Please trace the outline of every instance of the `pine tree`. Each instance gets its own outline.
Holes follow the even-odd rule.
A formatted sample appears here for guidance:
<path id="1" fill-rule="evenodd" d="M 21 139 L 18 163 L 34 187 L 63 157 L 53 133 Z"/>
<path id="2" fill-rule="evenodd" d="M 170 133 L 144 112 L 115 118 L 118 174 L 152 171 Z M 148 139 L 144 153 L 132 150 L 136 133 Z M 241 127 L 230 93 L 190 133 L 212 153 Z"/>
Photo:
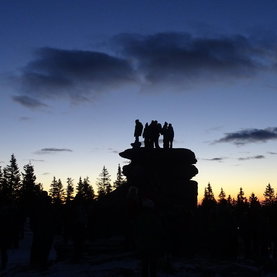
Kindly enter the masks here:
<path id="1" fill-rule="evenodd" d="M 83 193 L 83 181 L 81 177 L 80 177 L 78 182 L 77 185 L 76 192 L 77 190 L 76 196 L 81 197 L 82 197 Z"/>
<path id="2" fill-rule="evenodd" d="M 111 182 L 111 178 L 109 173 L 105 166 L 104 165 L 102 171 L 99 175 L 99 177 L 97 183 L 97 190 L 98 198 L 100 198 L 109 193 L 112 191 Z"/>
<path id="3" fill-rule="evenodd" d="M 240 190 L 238 194 L 237 195 L 237 199 L 236 203 L 237 207 L 240 207 L 247 206 L 248 202 L 247 203 L 247 198 L 244 196 L 245 194 L 242 187 L 240 187 Z"/>
<path id="4" fill-rule="evenodd" d="M 23 168 L 24 172 L 22 174 L 22 190 L 23 194 L 29 193 L 29 192 L 31 193 L 35 191 L 36 183 L 35 185 L 36 177 L 34 173 L 34 167 L 30 164 L 26 164 L 28 165 L 24 165 Z"/>
<path id="5" fill-rule="evenodd" d="M 13 153 L 10 160 L 10 164 L 5 167 L 3 171 L 4 180 L 3 183 L 4 195 L 5 193 L 7 197 L 16 200 L 14 199 L 19 199 L 21 191 L 22 186 L 20 178 L 20 174 L 16 159 Z"/>
<path id="6" fill-rule="evenodd" d="M 42 191 L 41 185 L 40 184 L 36 184 L 36 177 L 34 171 L 34 167 L 29 163 L 23 167 L 24 172 L 22 174 L 22 181 L 21 200 L 23 205 L 26 210 L 27 215 L 28 214 L 30 213 L 36 198 Z"/>
<path id="7" fill-rule="evenodd" d="M 118 188 L 125 183 L 126 183 L 126 179 L 125 179 L 123 174 L 122 171 L 120 164 L 118 164 L 117 176 L 115 181 L 114 183 L 114 187 L 115 189 Z"/>
<path id="8" fill-rule="evenodd" d="M 202 206 L 205 207 L 210 207 L 208 208 L 216 206 L 217 203 L 215 199 L 214 194 L 212 190 L 212 188 L 209 182 L 208 185 L 205 189 L 204 192 L 204 197 L 202 201 Z"/>
<path id="9" fill-rule="evenodd" d="M 94 190 L 91 184 L 90 185 L 89 177 L 84 178 L 84 181 L 80 176 L 77 186 L 77 192 L 76 196 L 80 199 L 85 200 L 93 200 L 95 196 L 94 191 Z"/>
<path id="10" fill-rule="evenodd" d="M 58 205 L 63 203 L 64 199 L 64 192 L 63 185 L 60 179 L 56 180 L 55 176 L 54 178 L 53 176 L 53 180 L 50 186 L 49 194 L 52 199 L 52 201 L 54 204 L 58 204 Z"/>
<path id="11" fill-rule="evenodd" d="M 29 199 L 31 198 L 40 191 L 40 187 L 35 183 L 36 179 L 36 177 L 34 173 L 34 167 L 30 164 L 26 164 L 28 165 L 24 165 L 23 169 L 24 171 L 22 174 L 22 197 L 25 198 Z"/>
<path id="12" fill-rule="evenodd" d="M 271 187 L 270 182 L 266 187 L 265 191 L 263 195 L 264 195 L 264 199 L 263 204 L 267 206 L 271 206 L 274 203 L 275 199 L 275 195 L 274 188 Z"/>
<path id="13" fill-rule="evenodd" d="M 227 201 L 228 206 L 232 206 L 233 204 L 233 200 L 230 194 L 229 196 L 228 194 Z"/>
<path id="14" fill-rule="evenodd" d="M 84 186 L 85 196 L 86 200 L 93 200 L 95 196 L 94 190 L 92 186 L 93 185 L 90 185 L 89 177 L 85 177 L 87 178 L 84 178 Z"/>
<path id="15" fill-rule="evenodd" d="M 255 208 L 260 207 L 260 203 L 258 198 L 253 192 L 249 198 L 249 202 L 250 208 Z"/>
<path id="16" fill-rule="evenodd" d="M 67 178 L 66 196 L 66 203 L 68 203 L 74 199 L 73 195 L 74 191 L 73 179 L 71 178 Z"/>
<path id="17" fill-rule="evenodd" d="M 221 190 L 218 196 L 219 197 L 218 202 L 221 206 L 222 205 L 227 204 L 226 195 L 222 187 Z"/>

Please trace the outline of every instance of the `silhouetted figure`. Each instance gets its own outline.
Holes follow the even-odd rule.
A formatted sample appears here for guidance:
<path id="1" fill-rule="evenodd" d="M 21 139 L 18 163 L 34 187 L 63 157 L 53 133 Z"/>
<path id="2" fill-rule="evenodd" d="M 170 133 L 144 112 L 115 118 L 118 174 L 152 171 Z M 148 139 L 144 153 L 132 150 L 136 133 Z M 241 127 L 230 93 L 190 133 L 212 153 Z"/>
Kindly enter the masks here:
<path id="1" fill-rule="evenodd" d="M 142 277 L 156 277 L 157 275 L 156 263 L 158 258 L 161 254 L 163 249 L 162 245 L 163 239 L 163 230 L 162 226 L 161 221 L 155 210 L 154 202 L 147 198 L 143 198 L 141 211 L 136 220 L 135 225 L 135 238 L 136 248 L 139 256 L 141 260 L 142 272 Z"/>
<path id="2" fill-rule="evenodd" d="M 142 135 L 144 139 L 144 144 L 146 148 L 150 148 L 151 146 L 151 141 L 150 139 L 149 126 L 147 122 L 144 127 L 143 133 Z"/>
<path id="3" fill-rule="evenodd" d="M 170 125 L 169 123 L 167 131 L 168 136 L 169 148 L 173 148 L 174 132 L 174 130 L 171 123 Z"/>
<path id="4" fill-rule="evenodd" d="M 54 215 L 52 209 L 51 203 L 51 199 L 48 195 L 46 191 L 43 191 L 36 204 L 33 209 L 33 213 L 31 217 L 31 228 L 33 232 L 33 239 L 31 249 L 31 265 L 39 269 L 43 269 L 47 268 L 48 264 L 48 259 L 52 244 L 53 243 L 55 226 L 54 225 Z"/>
<path id="5" fill-rule="evenodd" d="M 154 142 L 155 122 L 156 121 L 152 120 L 148 127 L 149 144 L 149 148 L 154 148 Z"/>
<path id="6" fill-rule="evenodd" d="M 159 143 L 159 137 L 162 131 L 162 127 L 161 124 L 156 121 L 156 126 L 155 137 L 154 144 L 156 148 L 160 148 Z"/>
<path id="7" fill-rule="evenodd" d="M 138 143 L 139 142 L 139 138 L 142 134 L 143 129 L 143 125 L 138 119 L 136 120 L 135 121 L 135 132 L 134 130 L 135 143 Z"/>
<path id="8" fill-rule="evenodd" d="M 162 130 L 161 124 L 156 120 L 152 120 L 148 128 L 149 130 L 149 144 L 150 148 L 160 148 L 159 145 L 159 137 Z"/>
<path id="9" fill-rule="evenodd" d="M 165 122 L 162 128 L 161 134 L 163 135 L 163 148 L 168 149 L 169 147 L 169 139 L 168 128 L 168 124 L 169 123 Z"/>

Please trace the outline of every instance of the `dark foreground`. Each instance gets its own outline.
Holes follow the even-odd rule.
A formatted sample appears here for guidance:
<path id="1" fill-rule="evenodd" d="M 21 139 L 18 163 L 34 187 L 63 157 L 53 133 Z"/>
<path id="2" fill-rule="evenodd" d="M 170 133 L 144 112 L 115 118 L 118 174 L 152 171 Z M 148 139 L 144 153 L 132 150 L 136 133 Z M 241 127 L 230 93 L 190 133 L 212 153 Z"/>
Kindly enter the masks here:
<path id="1" fill-rule="evenodd" d="M 18 249 L 11 249 L 9 252 L 9 262 L 6 270 L 0 272 L 0 276 L 17 276 L 21 277 L 26 276 L 54 276 L 61 277 L 65 276 L 92 277 L 140 277 L 140 263 L 133 251 L 128 251 L 122 247 L 123 238 L 117 237 L 107 239 L 97 240 L 92 243 L 86 245 L 83 257 L 78 261 L 71 261 L 71 254 L 72 248 L 69 242 L 66 246 L 59 241 L 57 237 L 50 253 L 49 265 L 47 268 L 39 269 L 34 269 L 29 266 L 29 260 L 32 235 L 28 225 L 25 225 L 25 238 L 21 241 Z M 176 257 L 160 257 L 158 263 L 158 276 L 163 277 L 173 276 L 180 277 L 233 277 L 262 276 L 270 277 L 277 276 L 277 272 L 275 264 L 273 260 L 264 261 L 263 264 L 257 264 L 250 260 L 246 260 L 242 258 L 238 258 L 231 260 L 210 259 L 207 255 L 199 255 L 192 258 Z"/>

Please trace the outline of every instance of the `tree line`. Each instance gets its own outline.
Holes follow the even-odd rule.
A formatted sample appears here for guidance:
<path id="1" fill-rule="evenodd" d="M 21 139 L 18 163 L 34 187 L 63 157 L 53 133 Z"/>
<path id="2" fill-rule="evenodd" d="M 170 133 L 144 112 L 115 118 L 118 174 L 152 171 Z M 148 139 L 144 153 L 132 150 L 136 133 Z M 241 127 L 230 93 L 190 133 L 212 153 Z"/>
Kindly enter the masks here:
<path id="1" fill-rule="evenodd" d="M 212 187 L 209 182 L 206 188 L 205 186 L 204 192 L 204 196 L 202 199 L 201 206 L 209 208 L 209 207 L 222 206 L 220 205 L 235 206 L 255 207 L 268 206 L 272 206 L 277 204 L 277 195 L 274 189 L 270 183 L 266 186 L 263 195 L 265 199 L 261 200 L 256 196 L 254 192 L 247 198 L 242 187 L 240 189 L 236 197 L 236 198 L 229 195 L 227 196 L 222 187 L 220 191 L 217 200 L 213 192 Z"/>
<path id="2" fill-rule="evenodd" d="M 98 177 L 96 184 L 97 191 L 95 192 L 93 187 L 90 182 L 89 177 L 84 178 L 80 177 L 76 186 L 74 186 L 73 178 L 67 178 L 65 186 L 60 179 L 58 179 L 54 176 L 49 189 L 48 193 L 52 200 L 52 203 L 57 204 L 61 204 L 70 202 L 75 198 L 86 200 L 93 200 L 100 199 L 114 190 L 126 182 L 126 180 L 122 172 L 121 166 L 118 165 L 116 180 L 112 182 L 108 169 L 104 166 Z M 29 163 L 23 166 L 23 172 L 20 171 L 15 155 L 11 155 L 10 163 L 2 168 L 0 165 L 0 200 L 11 201 L 16 201 L 28 203 L 43 192 L 43 185 L 36 182 L 36 177 L 33 164 Z"/>
<path id="3" fill-rule="evenodd" d="M 84 178 L 80 177 L 75 187 L 73 178 L 68 177 L 65 186 L 60 179 L 58 179 L 54 176 L 48 192 L 51 198 L 53 203 L 60 204 L 67 203 L 73 200 L 75 197 L 84 200 L 96 200 L 101 198 L 127 182 L 123 174 L 121 167 L 119 163 L 117 170 L 116 180 L 112 182 L 108 169 L 104 166 L 97 179 L 96 184 L 97 191 L 95 192 L 94 188 L 91 184 L 88 176 Z M 34 166 L 30 163 L 23 166 L 23 172 L 20 172 L 15 155 L 11 155 L 10 163 L 3 168 L 0 165 L 0 199 L 21 200 L 28 203 L 32 198 L 40 194 L 43 190 L 43 185 L 36 182 L 36 176 L 34 170 Z M 241 205 L 248 206 L 270 206 L 277 203 L 277 196 L 274 189 L 270 183 L 267 185 L 263 194 L 264 200 L 260 200 L 253 191 L 247 199 L 242 187 L 239 191 L 236 198 L 226 194 L 222 187 L 217 198 L 214 195 L 211 184 L 209 182 L 204 191 L 204 195 L 200 205 L 206 207 L 211 207 L 225 204 L 231 206 Z"/>

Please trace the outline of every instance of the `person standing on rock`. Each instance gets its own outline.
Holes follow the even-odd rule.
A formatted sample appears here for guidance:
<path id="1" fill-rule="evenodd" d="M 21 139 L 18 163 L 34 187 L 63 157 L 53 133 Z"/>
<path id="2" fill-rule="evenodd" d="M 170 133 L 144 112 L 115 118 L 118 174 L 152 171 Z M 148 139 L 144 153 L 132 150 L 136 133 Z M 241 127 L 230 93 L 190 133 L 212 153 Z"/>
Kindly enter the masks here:
<path id="1" fill-rule="evenodd" d="M 136 120 L 135 121 L 135 132 L 134 130 L 135 143 L 139 143 L 139 138 L 142 134 L 143 129 L 143 125 L 138 119 Z"/>
<path id="2" fill-rule="evenodd" d="M 162 129 L 162 127 L 160 123 L 159 124 L 157 120 L 152 120 L 151 124 L 149 125 L 150 133 L 150 142 L 151 148 L 160 148 L 159 145 L 159 137 L 161 133 Z"/>
<path id="3" fill-rule="evenodd" d="M 173 148 L 174 132 L 174 130 L 171 123 L 170 125 L 169 123 L 167 131 L 168 134 L 169 148 Z"/>
<path id="4" fill-rule="evenodd" d="M 142 135 L 144 139 L 144 144 L 145 148 L 150 148 L 150 143 L 151 145 L 150 138 L 149 129 L 148 122 L 147 122 L 144 127 L 143 133 Z"/>
<path id="5" fill-rule="evenodd" d="M 169 123 L 165 122 L 162 128 L 161 134 L 163 135 L 163 147 L 164 149 L 168 149 L 169 147 L 168 131 L 168 124 Z"/>

